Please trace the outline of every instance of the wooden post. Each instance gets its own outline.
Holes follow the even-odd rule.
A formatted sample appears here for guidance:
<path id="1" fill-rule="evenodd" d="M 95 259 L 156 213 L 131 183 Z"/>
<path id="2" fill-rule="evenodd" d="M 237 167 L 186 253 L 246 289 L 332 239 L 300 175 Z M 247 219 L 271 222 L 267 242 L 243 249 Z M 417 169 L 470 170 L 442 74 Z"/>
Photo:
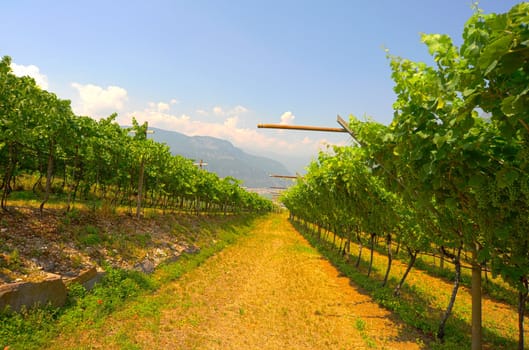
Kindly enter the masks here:
<path id="1" fill-rule="evenodd" d="M 308 126 L 295 125 L 275 124 L 258 124 L 257 127 L 260 128 L 284 129 L 293 130 L 317 131 L 326 132 L 339 132 L 348 133 L 352 138 L 355 143 L 359 146 L 361 146 L 361 142 L 359 142 L 354 133 L 349 127 L 346 121 L 338 115 L 337 120 L 338 124 L 340 124 L 341 128 L 326 127 Z"/>
<path id="2" fill-rule="evenodd" d="M 138 183 L 137 200 L 136 217 L 139 218 L 141 217 L 141 205 L 142 199 L 143 185 L 144 179 L 143 181 L 144 175 L 144 171 L 145 163 L 143 155 L 141 156 L 139 174 Z"/>
<path id="3" fill-rule="evenodd" d="M 257 127 L 260 128 L 284 129 L 295 130 L 316 131 L 329 132 L 347 132 L 347 130 L 340 128 L 325 127 L 307 126 L 290 125 L 276 124 L 258 124 Z"/>
<path id="4" fill-rule="evenodd" d="M 292 179 L 296 179 L 300 176 L 283 175 L 278 175 L 272 174 L 270 175 L 269 176 L 269 177 L 280 178 Z"/>

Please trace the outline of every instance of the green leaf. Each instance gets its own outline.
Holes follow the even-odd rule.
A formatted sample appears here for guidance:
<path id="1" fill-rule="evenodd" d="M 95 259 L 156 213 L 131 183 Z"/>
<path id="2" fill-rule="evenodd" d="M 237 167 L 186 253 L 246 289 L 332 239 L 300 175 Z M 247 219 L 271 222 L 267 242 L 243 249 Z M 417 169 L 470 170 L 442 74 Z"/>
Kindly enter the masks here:
<path id="1" fill-rule="evenodd" d="M 478 261 L 482 263 L 487 261 L 490 259 L 491 255 L 490 249 L 489 249 L 486 247 L 479 250 L 477 256 Z"/>
<path id="2" fill-rule="evenodd" d="M 501 103 L 501 109 L 503 113 L 507 116 L 513 116 L 519 114 L 525 114 L 527 110 L 525 103 L 524 95 L 528 92 L 528 88 L 518 95 L 506 97 Z"/>
<path id="3" fill-rule="evenodd" d="M 445 206 L 453 210 L 457 209 L 458 205 L 456 198 L 450 197 L 445 200 Z"/>
<path id="4" fill-rule="evenodd" d="M 497 178 L 498 188 L 503 189 L 513 185 L 513 183 L 517 180 L 519 175 L 518 172 L 512 169 L 504 169 L 498 173 L 496 177 Z"/>
<path id="5" fill-rule="evenodd" d="M 479 67 L 487 72 L 485 75 L 489 73 L 497 64 L 500 57 L 506 54 L 509 50 L 513 40 L 513 34 L 512 33 L 501 36 L 487 45 L 484 49 L 478 61 Z"/>
<path id="6" fill-rule="evenodd" d="M 501 109 L 503 113 L 507 116 L 514 116 L 516 113 L 515 103 L 514 103 L 517 98 L 517 96 L 511 96 L 504 99 L 501 104 Z"/>
<path id="7" fill-rule="evenodd" d="M 420 131 L 416 132 L 416 135 L 422 139 L 426 139 L 430 136 L 425 132 L 423 131 Z"/>
<path id="8" fill-rule="evenodd" d="M 523 66 L 526 60 L 526 55 L 528 55 L 527 49 L 525 54 L 516 49 L 516 52 L 510 52 L 504 55 L 500 60 L 501 66 L 499 70 L 501 74 L 511 74 Z"/>
<path id="9" fill-rule="evenodd" d="M 480 187 L 486 183 L 486 178 L 483 176 L 479 174 L 475 174 L 471 176 L 468 183 L 469 186 L 475 188 Z"/>
<path id="10" fill-rule="evenodd" d="M 435 144 L 437 147 L 441 147 L 446 141 L 446 137 L 444 136 L 439 135 L 441 134 L 436 133 L 433 138 L 434 145 Z"/>

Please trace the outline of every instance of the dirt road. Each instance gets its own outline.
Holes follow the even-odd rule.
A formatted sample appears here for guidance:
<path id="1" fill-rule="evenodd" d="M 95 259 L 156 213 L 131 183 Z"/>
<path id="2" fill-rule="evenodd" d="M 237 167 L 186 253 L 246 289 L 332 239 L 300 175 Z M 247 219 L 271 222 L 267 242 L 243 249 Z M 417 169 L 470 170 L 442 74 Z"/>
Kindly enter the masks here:
<path id="1" fill-rule="evenodd" d="M 376 305 L 370 297 L 354 286 L 308 244 L 282 216 L 272 215 L 262 222 L 252 233 L 208 260 L 203 265 L 149 297 L 145 305 L 156 305 L 156 312 L 143 311 L 139 304 L 110 318 L 100 330 L 62 338 L 56 345 L 63 349 L 70 346 L 77 348 L 178 349 L 422 349 L 416 333 L 394 319 L 390 313 Z"/>

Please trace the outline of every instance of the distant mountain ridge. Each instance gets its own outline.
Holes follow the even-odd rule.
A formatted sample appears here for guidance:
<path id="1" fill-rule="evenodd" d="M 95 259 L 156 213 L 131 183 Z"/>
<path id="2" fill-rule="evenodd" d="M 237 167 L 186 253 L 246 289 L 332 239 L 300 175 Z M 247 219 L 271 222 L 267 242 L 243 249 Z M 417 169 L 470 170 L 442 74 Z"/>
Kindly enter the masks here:
<path id="1" fill-rule="evenodd" d="M 155 128 L 149 128 L 155 131 L 152 137 L 155 141 L 167 144 L 170 149 L 172 154 L 178 154 L 188 158 L 193 159 L 197 162 L 202 161 L 208 165 L 204 167 L 209 171 L 216 173 L 220 177 L 231 176 L 243 181 L 243 186 L 255 188 L 259 188 L 275 186 L 283 186 L 291 184 L 280 179 L 272 178 L 268 175 L 273 174 L 289 175 L 290 173 L 284 165 L 277 161 L 264 157 L 251 155 L 232 145 L 229 141 L 207 136 L 188 136 L 181 133 Z"/>

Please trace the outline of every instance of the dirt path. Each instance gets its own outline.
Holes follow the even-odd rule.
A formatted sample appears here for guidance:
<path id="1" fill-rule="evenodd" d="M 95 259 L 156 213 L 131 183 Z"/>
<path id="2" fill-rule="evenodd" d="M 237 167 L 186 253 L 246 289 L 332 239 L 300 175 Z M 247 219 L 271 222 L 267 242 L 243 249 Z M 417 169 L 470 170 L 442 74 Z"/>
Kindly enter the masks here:
<path id="1" fill-rule="evenodd" d="M 146 305 L 157 305 L 155 313 L 144 310 L 139 304 L 110 318 L 100 330 L 60 339 L 56 344 L 57 348 L 87 348 L 174 349 L 419 349 L 418 334 L 395 321 L 389 312 L 377 306 L 370 298 L 344 278 L 303 239 L 283 217 L 275 215 L 268 218 L 250 235 L 210 259 L 201 266 L 142 302 Z"/>

